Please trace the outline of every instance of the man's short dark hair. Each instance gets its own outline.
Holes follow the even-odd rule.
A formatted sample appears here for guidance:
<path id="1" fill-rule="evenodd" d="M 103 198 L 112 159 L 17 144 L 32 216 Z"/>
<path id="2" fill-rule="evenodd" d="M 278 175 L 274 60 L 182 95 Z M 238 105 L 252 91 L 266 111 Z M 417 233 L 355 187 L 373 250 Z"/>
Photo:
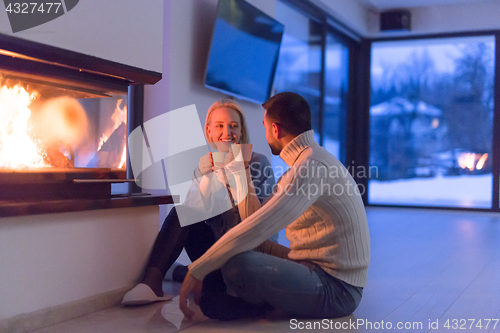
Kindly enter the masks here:
<path id="1" fill-rule="evenodd" d="M 266 102 L 262 104 L 263 108 L 267 110 L 267 117 L 274 123 L 278 123 L 288 133 L 294 135 L 298 135 L 306 131 L 311 130 L 311 113 L 309 104 L 301 95 L 291 92 L 282 92 L 270 97 Z"/>

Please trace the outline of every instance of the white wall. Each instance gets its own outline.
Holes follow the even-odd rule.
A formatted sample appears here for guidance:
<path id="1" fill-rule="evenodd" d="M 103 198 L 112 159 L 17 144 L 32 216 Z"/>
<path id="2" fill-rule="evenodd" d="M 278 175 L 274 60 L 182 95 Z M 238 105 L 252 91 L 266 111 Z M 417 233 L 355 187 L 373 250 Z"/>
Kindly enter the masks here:
<path id="1" fill-rule="evenodd" d="M 311 2 L 326 11 L 335 18 L 359 34 L 363 36 L 368 34 L 369 13 L 366 8 L 357 1 L 349 0 L 308 0 Z"/>
<path id="2" fill-rule="evenodd" d="M 170 85 L 170 96 L 169 105 L 171 110 L 192 104 L 196 104 L 202 125 L 204 124 L 207 108 L 218 99 L 227 96 L 204 87 L 204 73 L 208 55 L 213 27 L 215 23 L 217 0 L 184 0 L 182 1 L 172 1 L 170 27 L 171 34 L 170 43 L 169 75 Z M 254 150 L 271 157 L 270 151 L 265 138 L 264 128 L 262 123 L 264 111 L 260 105 L 244 101 L 237 101 L 242 105 L 246 118 L 251 141 L 254 145 Z M 274 17 L 274 6 L 275 0 L 255 0 L 249 2 Z"/>
<path id="3" fill-rule="evenodd" d="M 21 32 L 13 33 L 2 1 L 0 5 L 0 33 L 34 41 L 74 51 L 161 73 L 162 51 L 163 0 L 149 0 L 145 1 L 131 0 L 82 0 L 69 12 L 51 21 L 36 27 Z"/>
<path id="4" fill-rule="evenodd" d="M 363 1 L 359 0 L 308 0 L 326 10 L 334 17 L 364 37 L 380 37 L 406 35 L 415 35 L 445 33 L 470 31 L 491 30 L 500 29 L 500 1 L 490 2 L 478 2 L 471 4 L 458 3 L 445 5 L 426 6 L 410 8 L 411 18 L 411 32 L 380 32 L 380 12 L 374 8 L 369 8 L 362 5 Z M 403 2 L 400 8 L 404 8 Z"/>
<path id="5" fill-rule="evenodd" d="M 163 34 L 164 36 L 163 79 L 154 86 L 146 86 L 145 93 L 145 108 L 144 121 L 149 120 L 168 111 L 177 109 L 188 105 L 195 104 L 198 112 L 201 124 L 205 122 L 206 111 L 211 104 L 220 98 L 228 96 L 204 87 L 204 73 L 210 46 L 211 37 L 216 15 L 217 0 L 166 0 L 164 9 L 165 23 Z M 271 153 L 265 137 L 263 122 L 264 110 L 260 105 L 238 100 L 245 113 L 251 141 L 254 145 L 254 150 L 265 155 L 271 160 Z M 249 2 L 270 15 L 274 16 L 275 0 L 254 0 Z M 162 193 L 157 191 L 153 193 Z M 187 136 L 189 132 L 187 128 Z"/>
<path id="6" fill-rule="evenodd" d="M 228 96 L 204 87 L 204 73 L 210 46 L 212 32 L 216 16 L 217 0 L 165 0 L 164 7 L 163 52 L 163 79 L 153 86 L 145 86 L 145 108 L 144 121 L 149 120 L 168 111 L 183 107 L 188 105 L 195 104 L 198 112 L 201 124 L 204 125 L 207 108 L 218 99 Z M 251 141 L 254 145 L 254 150 L 265 155 L 271 160 L 271 153 L 265 137 L 263 122 L 264 111 L 261 106 L 250 102 L 238 100 L 244 110 Z M 269 15 L 274 17 L 274 12 L 276 0 L 249 0 L 249 2 Z M 172 205 L 165 205 L 160 208 L 160 224 L 162 223 Z M 178 261 L 186 265 L 190 262 L 184 251 Z M 169 193 L 168 191 L 148 190 L 146 192 L 161 194 Z M 189 135 L 189 129 L 186 129 L 186 135 Z"/>
<path id="7" fill-rule="evenodd" d="M 496 29 L 500 29 L 500 1 L 496 2 L 480 2 L 473 4 L 468 4 L 426 7 L 418 7 L 411 10 L 412 18 L 412 34 L 441 33 L 463 31 L 472 31 Z"/>
<path id="8" fill-rule="evenodd" d="M 500 29 L 500 1 L 496 2 L 479 2 L 472 4 L 462 4 L 431 6 L 410 8 L 411 20 L 411 32 L 379 32 L 380 18 L 379 13 L 370 15 L 368 31 L 368 37 L 374 37 L 399 36 L 462 32 L 470 31 L 493 30 Z"/>
<path id="9" fill-rule="evenodd" d="M 144 267 L 158 230 L 158 206 L 103 210 L 4 218 L 0 218 L 0 320 L 83 299 L 89 297 L 131 286 L 136 282 Z"/>

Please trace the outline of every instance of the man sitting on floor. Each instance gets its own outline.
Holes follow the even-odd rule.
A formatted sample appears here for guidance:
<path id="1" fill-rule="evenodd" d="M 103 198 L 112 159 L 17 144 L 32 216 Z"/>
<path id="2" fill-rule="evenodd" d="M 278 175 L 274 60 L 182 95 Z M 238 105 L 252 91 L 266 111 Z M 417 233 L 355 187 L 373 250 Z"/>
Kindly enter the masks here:
<path id="1" fill-rule="evenodd" d="M 180 293 L 180 308 L 189 319 L 194 314 L 187 306 L 187 298 L 192 291 L 204 314 L 211 318 L 225 320 L 260 316 L 273 307 L 294 317 L 333 318 L 349 315 L 358 307 L 366 281 L 370 257 L 369 233 L 364 205 L 355 182 L 347 170 L 337 159 L 314 140 L 314 133 L 311 129 L 311 113 L 307 101 L 300 95 L 286 91 L 272 97 L 262 105 L 265 109 L 264 122 L 267 141 L 274 155 L 278 155 L 291 167 L 280 179 L 272 194 L 259 210 L 226 233 L 200 258 L 190 265 Z M 211 284 L 210 278 L 219 267 L 229 291 L 238 297 L 206 287 Z M 290 249 L 266 240 L 284 227 L 290 244 Z M 245 172 L 240 170 L 233 174 L 236 184 L 244 182 Z M 248 195 L 253 195 L 253 189 L 248 188 Z"/>

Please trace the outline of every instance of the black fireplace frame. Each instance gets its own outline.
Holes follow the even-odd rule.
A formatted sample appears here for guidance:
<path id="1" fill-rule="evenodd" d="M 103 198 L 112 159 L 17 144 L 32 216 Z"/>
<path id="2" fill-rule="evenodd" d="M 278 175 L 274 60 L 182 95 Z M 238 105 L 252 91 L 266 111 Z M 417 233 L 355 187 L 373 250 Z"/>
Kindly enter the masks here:
<path id="1" fill-rule="evenodd" d="M 49 83 L 51 86 L 82 91 L 101 96 L 109 96 L 115 93 L 128 93 L 128 101 L 127 138 L 132 130 L 143 123 L 144 89 L 144 84 L 154 84 L 162 79 L 162 74 L 157 72 L 147 70 L 60 48 L 7 35 L 0 34 L 0 71 L 33 82 Z M 127 179 L 133 179 L 130 157 L 127 150 Z M 142 190 L 132 181 L 129 187 L 129 193 L 138 193 Z M 98 183 L 97 187 L 107 189 L 111 185 Z M 85 184 L 77 184 L 75 188 L 85 187 Z M 32 199 L 36 201 L 40 200 L 39 196 Z M 115 178 L 114 174 L 110 173 L 110 178 Z"/>
<path id="2" fill-rule="evenodd" d="M 126 91 L 127 86 L 137 84 L 154 84 L 162 79 L 162 74 L 157 72 L 147 70 L 76 52 L 3 34 L 0 34 L 0 63 L 2 68 L 11 69 L 17 72 L 24 72 L 28 74 L 38 74 L 44 77 L 52 77 L 72 79 L 98 86 L 114 87 L 120 91 Z"/>

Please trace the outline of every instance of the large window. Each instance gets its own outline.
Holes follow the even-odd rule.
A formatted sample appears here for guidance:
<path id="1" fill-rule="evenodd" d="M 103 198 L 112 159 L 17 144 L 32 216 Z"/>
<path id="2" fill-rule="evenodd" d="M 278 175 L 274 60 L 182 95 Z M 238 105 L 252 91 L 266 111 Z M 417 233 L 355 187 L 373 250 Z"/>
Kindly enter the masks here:
<path id="1" fill-rule="evenodd" d="M 315 132 L 316 140 L 320 141 L 320 106 L 321 90 L 322 60 L 322 28 L 320 24 L 312 20 L 307 16 L 286 4 L 281 2 L 277 2 L 276 15 L 276 19 L 285 25 L 285 30 L 283 35 L 274 83 L 274 88 L 275 92 L 291 91 L 302 95 L 308 102 L 311 108 L 312 116 L 312 128 Z"/>
<path id="2" fill-rule="evenodd" d="M 285 26 L 273 87 L 273 94 L 286 91 L 290 91 L 300 94 L 307 100 L 311 107 L 312 117 L 312 128 L 315 133 L 315 137 L 316 141 L 320 142 L 320 93 L 321 63 L 322 59 L 321 52 L 321 26 L 303 13 L 293 8 L 288 4 L 278 1 L 276 4 L 276 19 Z M 273 156 L 272 163 L 275 173 L 276 180 L 289 168 L 278 156 Z"/>
<path id="3" fill-rule="evenodd" d="M 363 40 L 317 8 L 298 0 L 277 0 L 275 18 L 286 26 L 279 57 L 273 92 L 290 91 L 297 92 L 306 98 L 311 106 L 315 139 L 352 171 L 366 170 L 365 174 L 352 174 L 363 189 L 363 198 L 367 204 L 383 205 L 466 208 L 500 210 L 500 160 L 500 132 L 500 110 L 495 104 L 495 55 L 499 48 L 495 45 L 497 33 L 421 37 L 398 37 L 382 40 Z M 279 157 L 273 157 L 275 174 L 278 178 L 287 167 Z M 499 126 L 494 127 L 494 120 Z"/>
<path id="4" fill-rule="evenodd" d="M 286 26 L 284 33 L 274 83 L 274 93 L 285 91 L 295 92 L 303 96 L 310 104 L 312 116 L 312 128 L 315 133 L 315 139 L 342 162 L 345 162 L 346 150 L 346 119 L 348 84 L 349 47 L 335 33 L 332 28 L 328 26 L 324 18 L 315 17 L 299 10 L 288 2 L 277 1 L 275 18 Z M 273 161 L 277 177 L 284 166 L 280 159 L 276 157 Z"/>
<path id="5" fill-rule="evenodd" d="M 322 141 L 322 145 L 331 153 L 338 158 L 344 165 L 346 161 L 346 124 L 347 102 L 349 62 L 349 51 L 348 47 L 332 34 L 327 32 L 326 37 L 325 82 L 325 90 Z"/>
<path id="6" fill-rule="evenodd" d="M 370 143 L 370 166 L 376 166 L 378 172 L 369 180 L 369 204 L 377 204 L 492 208 L 492 155 L 494 100 L 494 66 L 495 36 L 448 38 L 402 41 L 372 42 L 371 69 Z"/>

